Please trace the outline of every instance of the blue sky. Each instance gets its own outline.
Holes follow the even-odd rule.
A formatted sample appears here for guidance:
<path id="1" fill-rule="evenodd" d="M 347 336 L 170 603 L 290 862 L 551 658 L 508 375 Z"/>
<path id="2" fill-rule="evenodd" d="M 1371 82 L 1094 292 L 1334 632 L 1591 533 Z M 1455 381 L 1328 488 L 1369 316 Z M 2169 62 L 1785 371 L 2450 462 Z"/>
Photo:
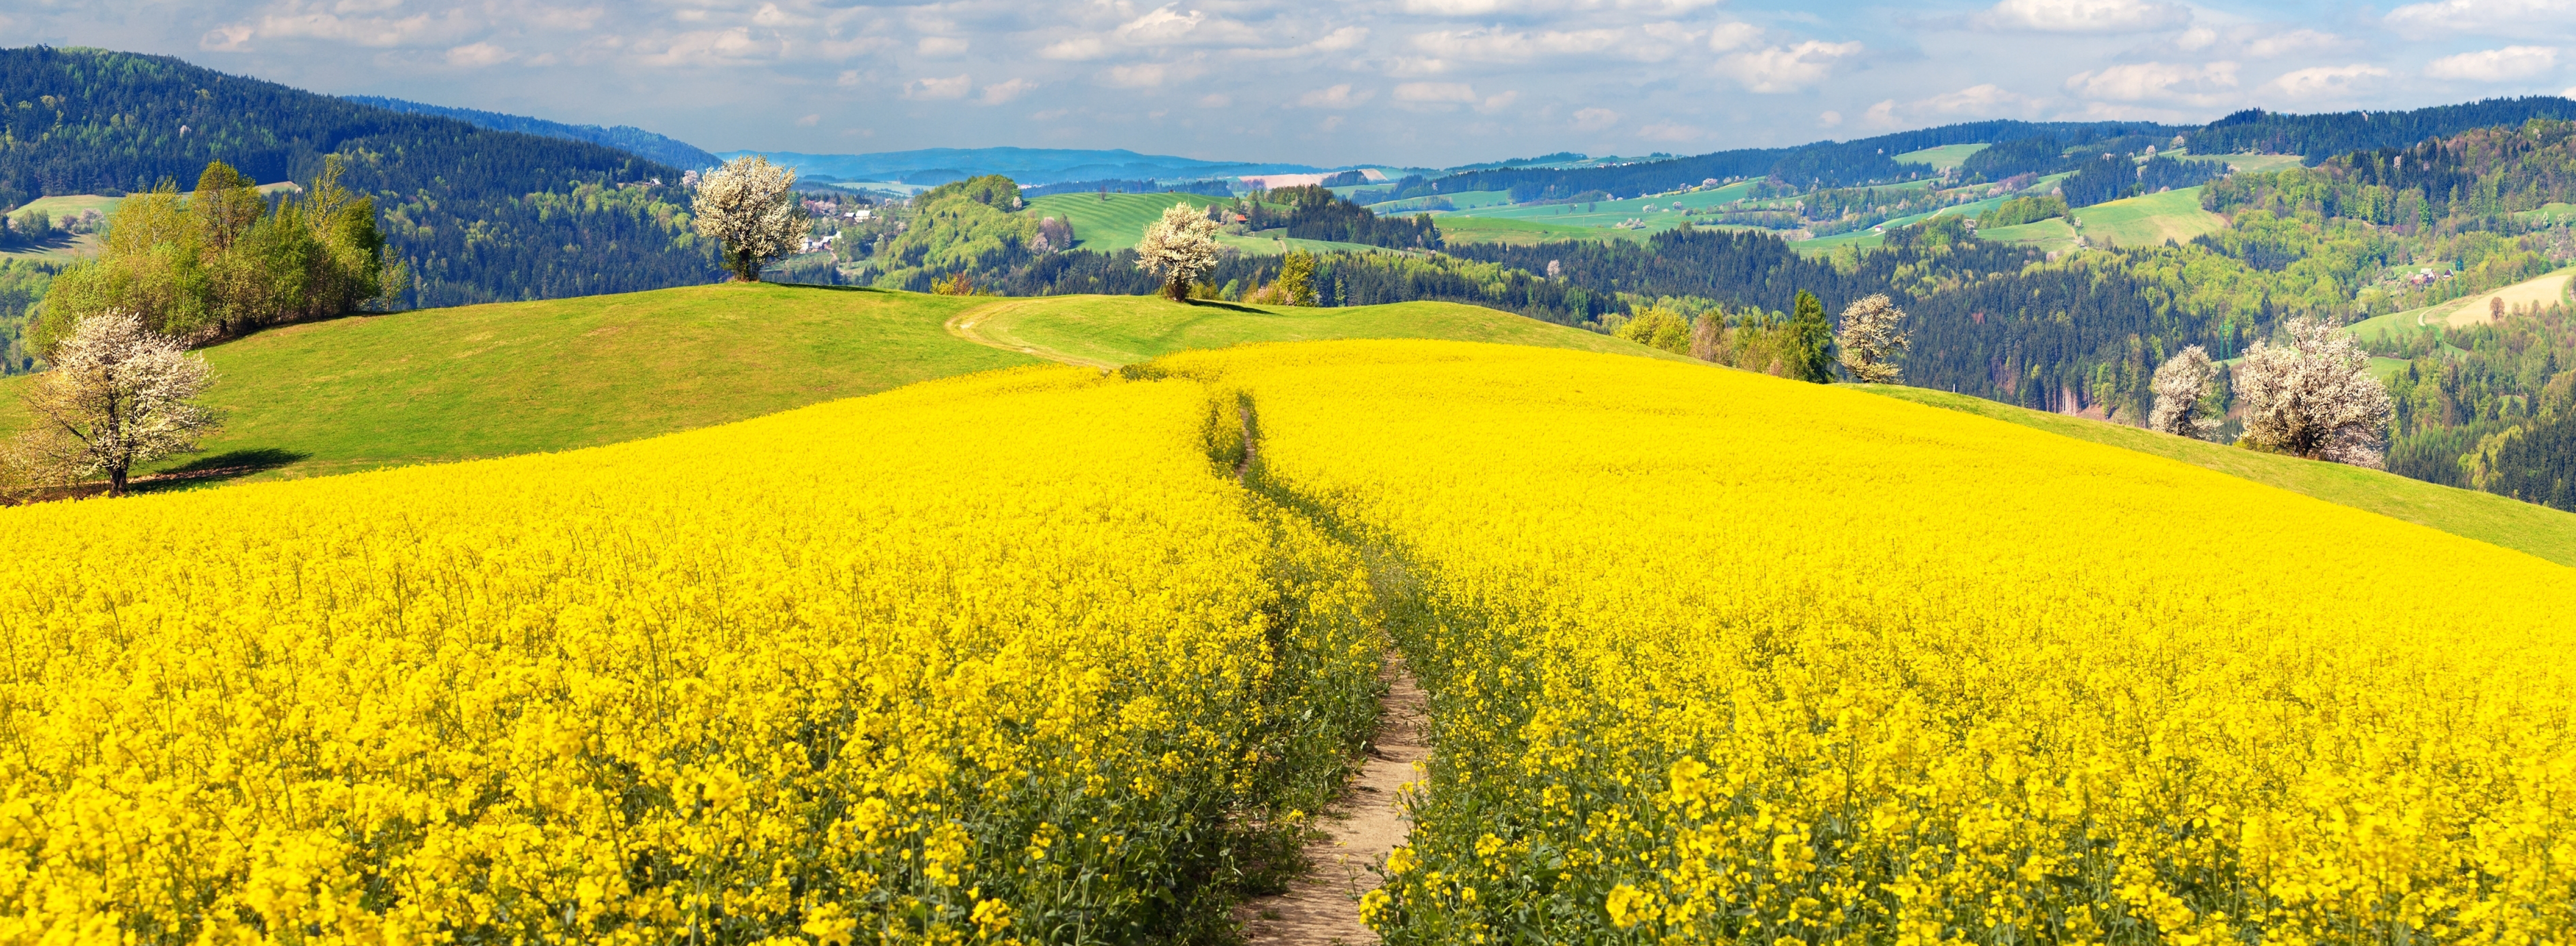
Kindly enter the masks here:
<path id="1" fill-rule="evenodd" d="M 708 148 L 848 153 L 944 146 L 1111 147 L 1221 159 L 1443 165 L 1569 150 L 1600 154 L 1689 153 L 1857 136 L 1985 118 L 2206 120 L 2246 106 L 2291 111 L 2399 108 L 2517 94 L 2569 94 L 2576 85 L 2576 0 L 2441 0 L 2373 6 L 2342 3 L 2199 4 L 2169 0 L 1994 0 L 1893 5 L 1845 0 L 1396 0 L 1392 2 L 1079 0 L 1045 3 L 978 0 L 912 5 L 869 0 L 732 0 L 608 3 L 585 0 L 0 0 L 0 43 L 97 46 L 176 55 L 199 64 L 334 94 L 377 94 L 583 123 L 639 125 Z"/>

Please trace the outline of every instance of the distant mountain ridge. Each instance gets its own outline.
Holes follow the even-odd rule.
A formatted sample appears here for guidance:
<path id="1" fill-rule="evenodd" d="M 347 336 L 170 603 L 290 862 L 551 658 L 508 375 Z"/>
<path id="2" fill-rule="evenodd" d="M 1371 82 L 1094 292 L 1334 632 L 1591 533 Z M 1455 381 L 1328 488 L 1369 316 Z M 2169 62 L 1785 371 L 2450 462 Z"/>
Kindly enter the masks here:
<path id="1" fill-rule="evenodd" d="M 601 294 L 710 282 L 720 273 L 682 221 L 690 196 L 677 185 L 679 169 L 598 144 L 485 128 L 455 119 L 396 111 L 195 66 L 177 58 L 89 49 L 24 48 L 0 50 L 0 100 L 14 104 L 0 116 L 0 138 L 17 144 L 0 149 L 0 205 L 12 207 L 39 196 L 146 191 L 163 182 L 189 187 L 212 160 L 224 160 L 261 183 L 311 182 L 331 157 L 345 162 L 343 185 L 374 200 L 385 238 L 414 274 L 411 305 L 432 306 Z"/>
<path id="2" fill-rule="evenodd" d="M 525 133 L 566 140 L 583 141 L 615 148 L 652 161 L 682 169 L 703 169 L 719 165 L 722 161 L 713 154 L 676 139 L 631 126 L 574 125 L 535 118 L 481 110 L 435 105 L 380 96 L 342 96 L 344 100 L 394 111 L 455 119 L 487 129 Z"/>
<path id="3" fill-rule="evenodd" d="M 754 154 L 797 169 L 801 175 L 844 181 L 875 181 L 935 185 L 990 174 L 1003 174 L 1024 185 L 1111 179 L 1180 179 L 1287 173 L 1315 173 L 1332 169 L 1297 163 L 1215 161 L 1163 155 L 1147 155 L 1123 149 L 1099 150 L 998 147 L 965 149 L 937 148 L 895 152 L 841 155 L 745 150 L 721 152 L 717 156 L 728 160 Z"/>

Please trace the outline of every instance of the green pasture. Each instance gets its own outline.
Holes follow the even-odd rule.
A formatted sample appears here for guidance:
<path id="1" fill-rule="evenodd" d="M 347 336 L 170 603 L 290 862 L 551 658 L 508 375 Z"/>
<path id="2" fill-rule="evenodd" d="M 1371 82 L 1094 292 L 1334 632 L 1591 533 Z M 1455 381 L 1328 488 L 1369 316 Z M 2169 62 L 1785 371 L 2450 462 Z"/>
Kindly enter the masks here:
<path id="1" fill-rule="evenodd" d="M 1513 205 L 1508 194 L 1501 191 L 1471 191 L 1462 193 L 1415 197 L 1366 205 L 1371 211 L 1380 215 L 1421 212 L 1434 200 L 1447 200 L 1453 209 L 1462 211 Z"/>
<path id="2" fill-rule="evenodd" d="M 1533 245 L 1537 243 L 1572 240 L 1644 239 L 1652 231 L 1612 228 L 1606 224 L 1584 225 L 1562 224 L 1548 221 L 1484 216 L 1440 215 L 1435 219 L 1445 243 L 1454 244 L 1495 243 L 1509 245 Z"/>
<path id="3" fill-rule="evenodd" d="M 2051 218 L 2046 220 L 2012 226 L 1984 228 L 1978 231 L 1978 237 L 1986 241 L 2026 245 L 2053 252 L 2073 249 L 2076 231 L 2064 218 Z"/>
<path id="4" fill-rule="evenodd" d="M 1929 165 L 1941 171 L 1960 167 L 1969 156 L 1990 146 L 1987 142 L 1938 146 L 1899 154 L 1891 159 L 1897 163 Z"/>
<path id="5" fill-rule="evenodd" d="M 2517 212 L 2513 215 L 2517 220 L 2534 225 L 2549 226 L 2576 224 L 2576 204 L 2553 202 L 2536 209 Z"/>
<path id="6" fill-rule="evenodd" d="M 1996 419 L 2079 439 L 2148 453 L 2523 552 L 2564 565 L 2576 565 L 2576 515 L 2492 494 L 2431 484 L 2376 470 L 2266 453 L 2184 438 L 2113 423 L 2034 410 L 1941 391 L 1891 385 L 1868 385 L 1861 390 Z"/>
<path id="7" fill-rule="evenodd" d="M 2126 247 L 2159 245 L 2170 239 L 2179 244 L 2226 227 L 2225 219 L 2200 207 L 2201 187 L 2190 187 L 2073 209 L 2072 213 L 2081 223 L 2081 231 L 2093 244 Z"/>
<path id="8" fill-rule="evenodd" d="M 1210 301 L 1179 303 L 1152 297 L 1102 296 L 1057 296 L 1000 301 L 974 315 L 973 333 L 1001 346 L 1061 355 L 1067 360 L 1106 365 L 1134 364 L 1177 351 L 1218 348 L 1249 343 L 1343 339 L 1420 338 L 1514 344 L 1679 359 L 1674 355 L 1617 338 L 1478 306 L 1445 302 L 1415 302 L 1335 308 L 1272 307 Z"/>
<path id="9" fill-rule="evenodd" d="M 1142 238 L 1145 231 L 1168 207 L 1185 202 L 1202 208 L 1213 202 L 1232 207 L 1239 202 L 1234 198 L 1178 193 L 1108 194 L 1105 200 L 1097 193 L 1049 195 L 1031 200 L 1022 212 L 1033 217 L 1050 216 L 1065 220 L 1074 228 L 1077 247 L 1104 253 L 1133 248 Z"/>
<path id="10" fill-rule="evenodd" d="M 230 417 L 202 454 L 160 468 L 258 466 L 262 478 L 310 476 L 383 467 L 586 447 L 740 420 L 827 400 L 872 393 L 931 378 L 1031 363 L 1037 359 L 966 342 L 943 330 L 946 318 L 989 300 L 848 288 L 762 284 L 715 285 L 569 299 L 470 306 L 340 319 L 275 328 L 204 350 L 219 379 L 207 399 Z M 19 377 L 0 379 L 0 433 L 23 426 Z"/>

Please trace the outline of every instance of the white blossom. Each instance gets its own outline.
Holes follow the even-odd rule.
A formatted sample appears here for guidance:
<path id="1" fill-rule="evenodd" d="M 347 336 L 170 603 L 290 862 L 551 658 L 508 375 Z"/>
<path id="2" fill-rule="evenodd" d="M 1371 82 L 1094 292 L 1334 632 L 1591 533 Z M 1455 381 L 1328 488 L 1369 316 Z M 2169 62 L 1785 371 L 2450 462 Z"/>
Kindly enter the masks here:
<path id="1" fill-rule="evenodd" d="M 722 242 L 726 267 L 741 281 L 757 281 L 763 265 L 796 249 L 809 228 L 809 217 L 789 195 L 796 176 L 792 169 L 770 164 L 763 156 L 753 155 L 731 161 L 699 179 L 693 201 L 694 227 L 700 235 Z"/>
<path id="2" fill-rule="evenodd" d="M 2299 456 L 2370 467 L 2382 465 L 2381 447 L 2393 406 L 2384 385 L 2369 373 L 2369 359 L 2354 337 L 2320 320 L 2301 317 L 2287 322 L 2288 344 L 2276 347 L 2257 341 L 2234 370 L 2235 389 L 2243 409 L 2244 441 Z"/>
<path id="3" fill-rule="evenodd" d="M 1899 379 L 1900 369 L 1890 359 L 1910 347 L 1910 339 L 1898 325 L 1906 316 L 1886 294 L 1874 294 L 1851 304 L 1842 315 L 1842 331 L 1838 339 L 1843 367 L 1854 379 L 1866 383 L 1890 383 Z"/>
<path id="4" fill-rule="evenodd" d="M 215 379 L 204 357 L 188 353 L 178 339 L 146 330 L 138 316 L 111 309 L 81 319 L 51 355 L 52 370 L 34 378 L 24 397 L 34 426 L 17 438 L 14 460 L 37 478 L 61 483 L 106 473 L 112 495 L 123 495 L 132 466 L 196 449 L 199 439 L 220 424 L 220 413 L 193 402 Z"/>
<path id="5" fill-rule="evenodd" d="M 2201 345 L 2186 347 L 2165 361 L 2154 373 L 2151 384 L 2155 398 L 2148 425 L 2155 430 L 2196 439 L 2208 439 L 2219 423 L 2205 406 L 2218 370 Z"/>
<path id="6" fill-rule="evenodd" d="M 1217 267 L 1220 251 L 1215 235 L 1219 227 L 1202 209 L 1183 202 L 1166 209 L 1159 220 L 1150 226 L 1137 247 L 1139 269 L 1162 276 L 1164 295 L 1175 300 L 1187 299 L 1193 281 Z"/>

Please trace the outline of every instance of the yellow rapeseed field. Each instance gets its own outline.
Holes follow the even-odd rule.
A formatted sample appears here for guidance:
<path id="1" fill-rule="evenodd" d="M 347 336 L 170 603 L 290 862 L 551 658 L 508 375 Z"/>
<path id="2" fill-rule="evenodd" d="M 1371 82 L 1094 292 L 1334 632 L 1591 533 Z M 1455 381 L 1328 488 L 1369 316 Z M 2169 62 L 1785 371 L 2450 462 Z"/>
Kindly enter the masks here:
<path id="1" fill-rule="evenodd" d="M 1443 342 L 1338 342 L 1182 354 L 1122 378 L 1054 368 L 966 378 L 684 435 L 574 453 L 0 513 L 0 943 L 1078 943 L 1221 939 L 1229 898 L 1272 869 L 1373 716 L 1379 651 L 1394 645 L 1431 693 L 1436 757 L 1410 798 L 1417 825 L 1362 911 L 1391 943 L 2562 943 L 2576 927 L 2576 572 L 2518 554 L 2167 461 L 1866 394 L 1649 359 Z"/>
<path id="2" fill-rule="evenodd" d="M 1377 639 L 1354 563 L 1299 522 L 1272 514 L 1211 462 L 1200 441 L 1207 399 L 1190 385 L 1117 383 L 1062 369 L 969 379 L 608 449 L 173 496 L 0 511 L 0 943 L 772 943 L 1147 942 L 1223 924 L 1228 882 L 1326 796 L 1375 710 Z"/>
<path id="3" fill-rule="evenodd" d="M 1640 359 L 1430 343 L 1365 343 L 1181 355 L 1167 365 L 1243 387 L 1258 405 L 1271 488 L 1408 561 L 1429 618 L 1396 629 L 1433 702 L 1436 760 L 1416 800 L 1417 826 L 1364 910 L 1391 943 L 2564 943 L 2576 938 L 2576 573 L 2537 559 L 2159 459 L 1851 392 Z"/>

